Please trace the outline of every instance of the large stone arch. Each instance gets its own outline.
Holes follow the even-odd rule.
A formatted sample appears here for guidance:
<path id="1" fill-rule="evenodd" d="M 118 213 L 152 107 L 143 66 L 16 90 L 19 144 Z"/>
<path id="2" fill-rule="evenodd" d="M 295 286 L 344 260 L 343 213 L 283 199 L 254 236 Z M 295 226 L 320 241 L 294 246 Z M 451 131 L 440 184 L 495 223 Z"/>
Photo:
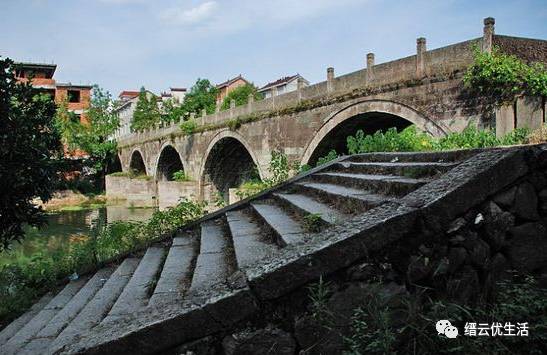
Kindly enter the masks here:
<path id="1" fill-rule="evenodd" d="M 203 155 L 199 170 L 200 192 L 201 197 L 206 200 L 210 200 L 214 198 L 213 193 L 220 192 L 226 201 L 228 198 L 228 188 L 235 187 L 238 183 L 242 182 L 252 174 L 251 169 L 255 169 L 261 179 L 265 177 L 255 153 L 244 137 L 237 133 L 229 130 L 223 130 L 215 135 L 211 140 L 205 154 Z"/>
<path id="2" fill-rule="evenodd" d="M 140 149 L 134 149 L 131 154 L 130 156 L 129 163 L 129 169 L 130 171 L 134 171 L 148 175 L 148 170 L 146 166 L 146 162 L 142 153 Z"/>
<path id="3" fill-rule="evenodd" d="M 358 116 L 375 116 L 377 120 L 382 116 L 392 118 L 401 119 L 393 126 L 404 126 L 403 121 L 416 125 L 418 129 L 422 130 L 436 136 L 442 136 L 446 134 L 447 130 L 418 111 L 404 104 L 388 100 L 367 100 L 354 103 L 346 107 L 331 114 L 310 141 L 307 146 L 301 160 L 302 164 L 312 163 L 317 158 L 315 153 L 319 146 L 330 133 L 345 122 Z"/>
<path id="4" fill-rule="evenodd" d="M 155 174 L 156 180 L 170 181 L 174 172 L 179 170 L 186 171 L 185 168 L 186 165 L 178 151 L 172 143 L 168 142 L 163 144 L 156 159 L 154 167 L 155 167 Z"/>

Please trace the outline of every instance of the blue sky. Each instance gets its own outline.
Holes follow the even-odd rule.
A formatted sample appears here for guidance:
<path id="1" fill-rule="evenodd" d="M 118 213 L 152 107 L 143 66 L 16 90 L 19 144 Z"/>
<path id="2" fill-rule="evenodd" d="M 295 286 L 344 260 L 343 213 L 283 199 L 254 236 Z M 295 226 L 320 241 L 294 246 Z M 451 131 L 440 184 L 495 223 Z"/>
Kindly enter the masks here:
<path id="1" fill-rule="evenodd" d="M 364 67 L 366 52 L 375 52 L 377 63 L 414 54 L 416 37 L 425 36 L 430 49 L 481 36 L 483 17 L 496 17 L 496 33 L 526 37 L 547 39 L 547 0 L 496 1 L 438 0 L 421 1 L 341 0 L 200 0 L 0 0 L 0 22 L 3 26 L 0 36 L 0 55 L 18 60 L 57 63 L 56 80 L 89 84 L 96 83 L 117 95 L 121 90 L 144 86 L 156 92 L 172 87 L 190 87 L 199 76 L 217 83 L 241 73 L 259 86 L 283 76 L 298 72 L 312 82 L 324 81 L 327 66 L 333 66 L 338 76 Z"/>

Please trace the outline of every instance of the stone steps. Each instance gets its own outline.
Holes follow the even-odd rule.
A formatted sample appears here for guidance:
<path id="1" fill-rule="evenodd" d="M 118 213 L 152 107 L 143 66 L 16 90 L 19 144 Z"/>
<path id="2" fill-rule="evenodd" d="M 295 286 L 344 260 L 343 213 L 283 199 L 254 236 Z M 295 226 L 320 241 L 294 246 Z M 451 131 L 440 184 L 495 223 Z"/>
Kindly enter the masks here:
<path id="1" fill-rule="evenodd" d="M 176 302 L 181 302 L 190 284 L 192 275 L 192 267 L 196 254 L 196 241 L 191 234 L 183 234 L 174 238 L 166 258 L 155 288 L 149 302 L 149 306 L 160 306 L 164 304 Z"/>
<path id="2" fill-rule="evenodd" d="M 16 335 L 18 331 L 22 328 L 48 304 L 53 297 L 51 294 L 46 294 L 37 302 L 25 313 L 12 322 L 3 329 L 0 333 L 0 345 L 4 345 L 9 339 Z"/>
<path id="3" fill-rule="evenodd" d="M 283 246 L 301 242 L 305 237 L 306 232 L 298 221 L 280 206 L 272 202 L 269 203 L 261 201 L 262 202 L 254 202 L 250 204 L 255 214 L 262 222 L 266 232 L 271 231 L 276 238 L 278 245 Z"/>
<path id="4" fill-rule="evenodd" d="M 353 155 L 343 161 L 360 162 L 456 162 L 456 163 L 464 160 L 477 154 L 480 150 L 474 149 L 476 150 L 459 150 L 439 152 L 390 152 L 368 153 Z"/>
<path id="5" fill-rule="evenodd" d="M 372 162 L 348 162 L 345 161 L 334 164 L 332 167 L 332 171 L 366 174 L 375 175 L 373 174 L 390 175 L 395 175 L 414 178 L 430 177 L 444 173 L 456 166 L 457 164 L 453 162 Z"/>
<path id="6" fill-rule="evenodd" d="M 357 189 L 334 184 L 306 182 L 298 182 L 294 184 L 294 191 L 298 192 L 302 192 L 309 196 L 314 196 L 317 200 L 334 205 L 336 208 L 344 213 L 353 214 L 365 211 L 378 206 L 386 202 L 392 201 L 394 198 L 383 195 L 372 193 L 361 189 Z"/>
<path id="7" fill-rule="evenodd" d="M 46 348 L 73 320 L 77 315 L 88 303 L 103 286 L 113 272 L 113 268 L 103 268 L 96 273 L 89 280 L 83 279 L 85 283 L 76 294 L 71 297 L 62 308 L 34 335 L 32 340 L 28 339 L 19 343 L 19 348 L 12 348 L 18 353 L 35 353 Z M 11 353 L 6 349 L 6 354 Z M 31 340 L 27 343 L 26 344 L 26 340 Z M 70 283 L 65 287 L 69 287 Z"/>
<path id="8" fill-rule="evenodd" d="M 225 214 L 232 238 L 237 265 L 240 269 L 244 269 L 255 264 L 262 259 L 275 254 L 279 251 L 279 246 L 273 242 L 273 240 L 262 234 L 260 226 L 252 220 L 250 216 L 241 210 L 230 211 Z"/>
<path id="9" fill-rule="evenodd" d="M 84 334 L 100 323 L 110 310 L 128 282 L 139 263 L 140 259 L 131 257 L 125 259 L 116 269 L 101 288 L 77 315 L 55 339 L 50 345 L 50 348 L 57 348 L 74 341 L 82 334 Z"/>
<path id="10" fill-rule="evenodd" d="M 330 225 L 342 222 L 347 216 L 333 208 L 312 198 L 302 194 L 274 193 L 273 196 L 283 205 L 287 207 L 304 219 L 310 215 L 317 215 L 325 225 Z"/>
<path id="11" fill-rule="evenodd" d="M 229 243 L 227 236 L 223 228 L 222 220 L 215 220 L 211 221 L 207 221 L 201 224 L 200 249 L 193 275 L 190 288 L 190 292 L 203 290 L 222 282 L 231 274 L 235 271 L 235 263 L 233 255 L 233 250 Z"/>
<path id="12" fill-rule="evenodd" d="M 133 275 L 103 322 L 113 321 L 121 316 L 135 312 L 137 310 L 146 306 L 149 300 L 150 288 L 154 286 L 158 274 L 161 269 L 166 253 L 164 248 L 152 246 L 148 248 L 144 256 L 141 260 Z"/>
<path id="13" fill-rule="evenodd" d="M 256 284 L 257 266 L 278 260 L 284 252 L 306 247 L 311 242 L 348 221 L 352 222 L 364 213 L 374 213 L 373 209 L 385 203 L 392 203 L 405 195 L 434 180 L 457 165 L 458 153 L 449 154 L 443 159 L 436 153 L 424 156 L 413 154 L 380 154 L 352 156 L 312 174 L 300 178 L 292 183 L 283 185 L 267 194 L 219 212 L 184 230 L 178 230 L 173 238 L 148 247 L 142 258 L 128 257 L 117 267 L 108 267 L 98 270 L 91 278 L 83 278 L 76 283 L 69 283 L 56 297 L 46 296 L 29 311 L 0 332 L 2 354 L 19 353 L 27 354 L 46 353 L 63 353 L 67 347 L 76 346 L 80 338 L 89 333 L 110 334 L 109 329 L 116 329 L 136 315 L 143 319 L 175 307 L 202 302 L 200 297 L 216 292 L 227 292 L 242 273 Z M 202 317 L 214 317 L 206 324 L 191 325 L 172 323 L 173 328 L 164 329 L 170 336 L 158 334 L 157 342 L 145 345 L 161 350 L 166 348 L 163 343 L 189 330 L 204 329 L 230 321 L 208 311 Z M 316 215 L 312 222 L 317 223 L 319 228 L 310 228 L 310 215 Z M 134 348 L 138 352 L 146 351 Z"/>
<path id="14" fill-rule="evenodd" d="M 44 308 L 33 317 L 6 342 L 2 347 L 2 353 L 10 354 L 18 352 L 21 347 L 28 342 L 41 330 L 46 326 L 49 322 L 70 300 L 80 289 L 86 283 L 86 279 L 81 279 L 68 284 L 53 298 L 48 302 Z"/>
<path id="15" fill-rule="evenodd" d="M 425 179 L 408 178 L 403 176 L 348 173 L 326 172 L 324 173 L 318 173 L 311 176 L 311 181 L 315 182 L 324 183 L 336 184 L 369 191 L 379 194 L 401 197 L 411 192 L 429 182 L 431 180 Z"/>

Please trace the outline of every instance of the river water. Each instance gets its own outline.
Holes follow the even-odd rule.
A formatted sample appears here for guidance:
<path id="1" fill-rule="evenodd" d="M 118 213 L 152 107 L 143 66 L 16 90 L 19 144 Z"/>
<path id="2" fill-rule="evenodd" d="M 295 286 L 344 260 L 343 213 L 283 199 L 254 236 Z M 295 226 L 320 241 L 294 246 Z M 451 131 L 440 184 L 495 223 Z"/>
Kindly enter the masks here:
<path id="1" fill-rule="evenodd" d="M 18 258 L 30 257 L 40 252 L 47 253 L 52 253 L 67 246 L 70 238 L 84 238 L 88 236 L 92 225 L 103 224 L 118 221 L 143 221 L 149 219 L 155 209 L 151 208 L 131 208 L 124 206 L 108 206 L 100 208 L 88 210 L 55 212 L 47 214 L 46 219 L 48 223 L 40 229 L 29 227 L 25 229 L 26 235 L 22 243 L 14 243 L 11 251 L 0 253 L 0 265 L 11 262 Z"/>

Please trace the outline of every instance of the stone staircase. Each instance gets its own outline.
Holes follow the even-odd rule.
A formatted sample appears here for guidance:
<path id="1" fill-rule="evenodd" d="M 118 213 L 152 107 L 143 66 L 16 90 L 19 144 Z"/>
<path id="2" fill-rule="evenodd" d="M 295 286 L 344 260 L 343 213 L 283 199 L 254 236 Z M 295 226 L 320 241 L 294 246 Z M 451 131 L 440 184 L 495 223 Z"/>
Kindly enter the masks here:
<path id="1" fill-rule="evenodd" d="M 503 182 L 499 180 L 476 183 L 488 172 L 509 164 L 516 175 L 520 166 L 516 160 L 520 153 L 515 150 L 493 150 L 489 151 L 458 151 L 442 153 L 389 153 L 367 154 L 344 157 L 291 179 L 286 183 L 213 213 L 178 231 L 174 237 L 155 244 L 138 254 L 129 255 L 118 265 L 111 265 L 69 283 L 56 294 L 47 294 L 28 311 L 0 332 L 1 354 L 106 353 L 154 353 L 227 329 L 263 311 L 263 304 L 323 275 L 333 272 L 368 253 L 388 245 L 415 221 L 420 211 L 434 211 L 439 207 L 438 219 L 450 218 L 453 213 L 442 209 L 448 206 L 457 212 Z M 476 190 L 477 186 L 486 190 L 472 196 L 462 203 L 455 191 L 463 188 L 467 194 Z"/>

